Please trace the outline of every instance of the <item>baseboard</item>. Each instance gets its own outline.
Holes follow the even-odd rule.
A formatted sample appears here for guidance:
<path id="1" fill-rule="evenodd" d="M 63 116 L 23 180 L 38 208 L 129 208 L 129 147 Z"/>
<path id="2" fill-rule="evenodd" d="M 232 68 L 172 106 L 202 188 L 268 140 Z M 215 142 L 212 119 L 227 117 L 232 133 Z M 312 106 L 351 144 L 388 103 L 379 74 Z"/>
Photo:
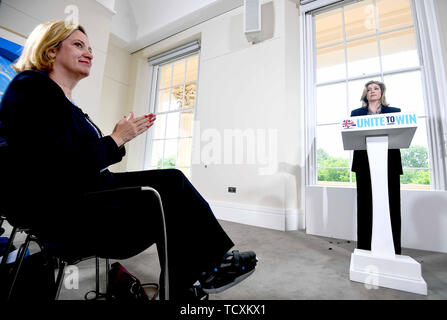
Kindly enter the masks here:
<path id="1" fill-rule="evenodd" d="M 242 204 L 217 201 L 208 201 L 217 219 L 249 225 L 266 228 L 283 231 L 290 231 L 297 230 L 298 226 L 299 215 L 297 209 L 291 209 L 273 208 L 258 206 Z"/>

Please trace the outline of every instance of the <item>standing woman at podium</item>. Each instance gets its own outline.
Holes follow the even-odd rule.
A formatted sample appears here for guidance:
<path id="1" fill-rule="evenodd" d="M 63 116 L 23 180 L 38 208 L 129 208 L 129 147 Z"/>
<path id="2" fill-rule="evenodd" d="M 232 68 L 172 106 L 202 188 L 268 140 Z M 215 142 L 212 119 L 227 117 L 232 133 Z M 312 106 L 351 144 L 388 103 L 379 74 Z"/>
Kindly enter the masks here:
<path id="1" fill-rule="evenodd" d="M 365 150 L 355 150 L 353 158 L 352 171 L 356 173 L 357 197 L 357 229 L 358 249 L 371 250 L 372 228 L 373 216 L 371 179 L 367 151 Z M 400 175 L 403 174 L 400 149 L 388 149 L 388 190 L 390 214 L 394 246 L 396 254 L 401 254 L 401 219 L 400 196 Z M 387 104 L 385 94 L 386 88 L 384 83 L 377 81 L 369 81 L 365 85 L 361 99 L 362 107 L 351 111 L 351 117 L 372 115 L 386 113 L 392 113 L 401 112 L 400 108 L 395 108 L 391 107 Z"/>

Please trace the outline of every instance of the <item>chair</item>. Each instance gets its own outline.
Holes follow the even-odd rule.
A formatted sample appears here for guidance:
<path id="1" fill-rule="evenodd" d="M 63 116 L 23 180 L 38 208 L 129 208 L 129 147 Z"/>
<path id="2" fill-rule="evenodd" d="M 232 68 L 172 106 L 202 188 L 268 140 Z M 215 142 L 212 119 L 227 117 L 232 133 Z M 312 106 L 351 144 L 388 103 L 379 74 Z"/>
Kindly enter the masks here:
<path id="1" fill-rule="evenodd" d="M 49 257 L 57 260 L 59 265 L 57 276 L 55 281 L 54 298 L 58 299 L 66 266 L 76 264 L 84 260 L 94 258 L 90 256 L 87 257 L 74 255 L 69 252 L 64 252 L 64 250 L 55 248 L 52 244 L 44 241 L 28 226 L 25 223 L 16 221 L 14 214 L 14 209 L 1 207 L 2 203 L 0 200 L 0 209 L 6 219 L 13 227 L 7 246 L 2 259 L 0 272 L 5 271 L 6 261 L 11 250 L 16 233 L 20 231 L 27 233 L 26 241 L 20 246 L 12 273 L 12 279 L 11 283 L 7 289 L 7 300 L 11 298 L 14 291 L 16 282 L 21 270 L 25 255 L 32 240 L 36 242 L 39 246 Z M 158 192 L 153 188 L 149 186 L 141 186 L 139 187 L 130 187 L 113 189 L 88 193 L 84 196 L 105 197 L 118 197 L 124 193 L 135 192 L 142 192 L 146 193 L 148 197 L 154 197 L 159 205 L 158 210 L 162 217 L 163 231 L 164 250 L 163 254 L 164 258 L 164 266 L 161 267 L 164 278 L 165 299 L 169 301 L 169 286 L 168 269 L 167 240 L 165 218 L 162 201 Z M 96 256 L 96 290 L 88 292 L 85 297 L 91 292 L 95 293 L 95 299 L 105 295 L 99 292 L 99 260 Z M 8 147 L 5 143 L 0 145 L 0 160 L 4 163 L 0 163 L 0 169 L 4 168 L 8 154 Z M 109 269 L 109 259 L 106 257 L 106 262 L 107 276 Z M 107 277 L 105 282 L 108 283 Z M 105 294 L 107 296 L 107 289 Z"/>

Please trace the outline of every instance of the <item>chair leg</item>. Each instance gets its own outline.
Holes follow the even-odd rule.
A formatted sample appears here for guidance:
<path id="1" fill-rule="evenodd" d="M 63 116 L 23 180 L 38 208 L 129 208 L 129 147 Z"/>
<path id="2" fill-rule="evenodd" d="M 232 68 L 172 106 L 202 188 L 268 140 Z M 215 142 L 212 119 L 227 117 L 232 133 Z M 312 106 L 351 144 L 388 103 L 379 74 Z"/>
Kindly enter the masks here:
<path id="1" fill-rule="evenodd" d="M 15 285 L 17 279 L 21 268 L 22 266 L 23 260 L 28 249 L 29 245 L 31 241 L 31 237 L 32 236 L 28 235 L 24 244 L 22 244 L 18 252 L 18 255 L 16 259 L 13 273 L 13 277 L 12 282 L 9 288 L 9 292 L 7 298 L 7 300 L 11 300 L 12 295 Z"/>
<path id="2" fill-rule="evenodd" d="M 95 276 L 96 284 L 96 292 L 97 298 L 100 294 L 100 290 L 99 275 L 100 271 L 99 264 L 99 259 L 96 255 L 95 260 L 96 278 Z"/>
<path id="3" fill-rule="evenodd" d="M 55 282 L 56 287 L 54 299 L 57 300 L 58 300 L 59 297 L 62 284 L 62 280 L 63 280 L 66 263 L 66 262 L 61 260 L 60 262 L 59 260 L 59 267 L 58 274 L 56 280 L 56 284 Z"/>
<path id="4" fill-rule="evenodd" d="M 155 195 L 158 200 L 159 203 L 162 220 L 163 234 L 163 244 L 164 248 L 163 252 L 164 258 L 164 266 L 161 267 L 163 273 L 164 271 L 164 297 L 165 301 L 170 299 L 169 288 L 169 284 L 168 261 L 168 256 L 167 239 L 166 222 L 165 215 L 162 202 L 161 197 L 157 190 L 151 187 L 147 186 L 144 186 L 140 188 L 143 191 L 151 191 Z"/>
<path id="5" fill-rule="evenodd" d="M 109 275 L 110 267 L 109 260 L 108 258 L 104 259 L 106 260 L 106 293 L 105 291 L 106 299 L 110 298 L 109 297 Z"/>

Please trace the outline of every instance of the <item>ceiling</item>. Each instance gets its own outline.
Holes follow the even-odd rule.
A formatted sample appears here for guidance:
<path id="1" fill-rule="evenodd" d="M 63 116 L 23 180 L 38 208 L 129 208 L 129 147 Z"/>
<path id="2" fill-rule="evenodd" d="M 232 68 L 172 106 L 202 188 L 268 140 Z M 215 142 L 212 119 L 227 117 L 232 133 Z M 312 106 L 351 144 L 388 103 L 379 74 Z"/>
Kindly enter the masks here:
<path id="1" fill-rule="evenodd" d="M 243 5 L 243 0 L 115 0 L 113 9 L 116 13 L 112 19 L 111 40 L 114 44 L 126 49 L 130 52 L 136 51 L 195 25 L 238 7 Z"/>

